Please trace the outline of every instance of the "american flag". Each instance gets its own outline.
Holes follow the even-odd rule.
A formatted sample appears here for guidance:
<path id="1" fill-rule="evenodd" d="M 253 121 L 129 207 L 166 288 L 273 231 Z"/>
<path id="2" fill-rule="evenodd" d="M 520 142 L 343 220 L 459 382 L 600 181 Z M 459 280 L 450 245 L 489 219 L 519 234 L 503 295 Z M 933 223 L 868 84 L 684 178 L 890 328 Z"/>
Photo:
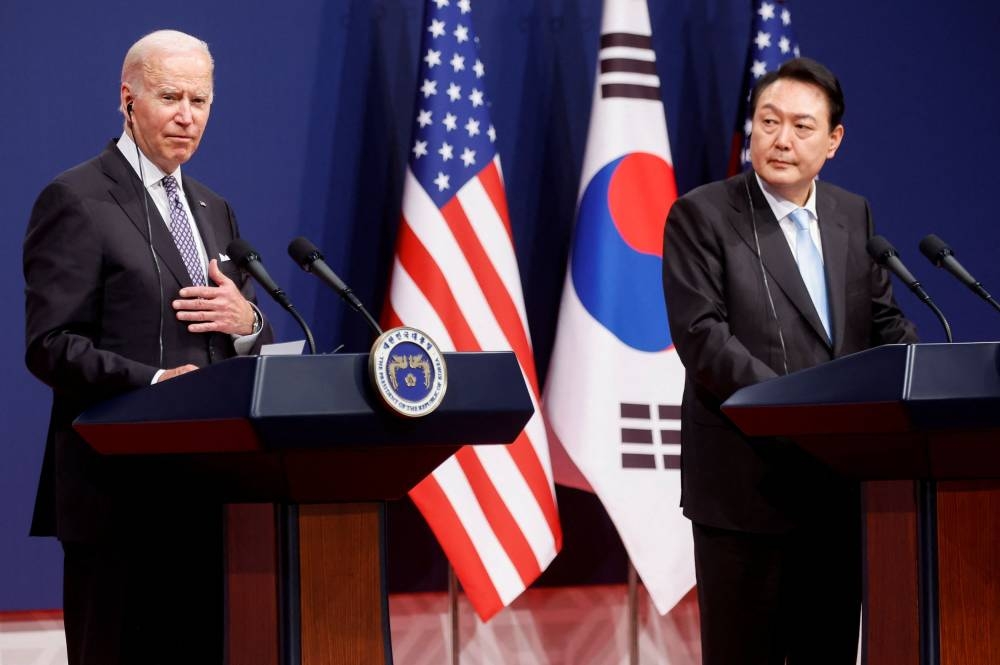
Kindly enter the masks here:
<path id="1" fill-rule="evenodd" d="M 446 351 L 514 350 L 537 410 L 517 440 L 509 446 L 465 446 L 409 493 L 438 539 L 477 614 L 485 621 L 513 600 L 536 579 L 558 553 L 562 542 L 545 429 L 538 407 L 539 391 L 496 143 L 484 86 L 485 72 L 472 27 L 470 0 L 431 0 L 426 8 L 410 158 L 405 178 L 402 212 L 385 320 L 388 325 L 412 325 L 426 332 Z"/>
<path id="2" fill-rule="evenodd" d="M 734 135 L 733 151 L 730 162 L 730 175 L 750 167 L 749 142 L 751 123 L 749 101 L 755 82 L 767 73 L 778 69 L 785 61 L 800 56 L 800 49 L 792 27 L 791 13 L 786 0 L 756 0 L 751 28 L 751 43 L 749 49 L 739 116 L 741 120 Z"/>

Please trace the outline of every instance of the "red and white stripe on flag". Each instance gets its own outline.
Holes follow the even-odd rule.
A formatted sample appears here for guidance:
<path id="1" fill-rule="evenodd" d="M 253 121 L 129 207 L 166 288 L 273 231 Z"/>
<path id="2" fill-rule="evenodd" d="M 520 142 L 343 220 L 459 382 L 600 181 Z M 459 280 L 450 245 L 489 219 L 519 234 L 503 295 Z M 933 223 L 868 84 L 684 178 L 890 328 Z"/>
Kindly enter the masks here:
<path id="1" fill-rule="evenodd" d="M 430 335 L 444 351 L 514 350 L 529 388 L 537 411 L 515 442 L 508 446 L 465 446 L 409 493 L 440 542 L 479 617 L 485 621 L 512 601 L 538 577 L 559 551 L 562 538 L 554 494 L 546 434 L 538 406 L 538 386 L 498 156 L 474 176 L 440 209 L 408 168 L 401 221 L 385 319 L 388 325 L 413 325 Z"/>
<path id="2" fill-rule="evenodd" d="M 385 317 L 387 325 L 411 325 L 429 334 L 444 351 L 512 350 L 518 359 L 535 406 L 535 414 L 514 443 L 508 446 L 465 446 L 409 493 L 436 535 L 477 613 L 485 621 L 513 600 L 539 576 L 560 550 L 562 537 L 558 518 L 546 433 L 539 407 L 539 392 L 507 206 L 484 83 L 485 67 L 479 56 L 471 19 L 472 0 L 431 0 L 426 6 L 411 153 L 403 194 L 402 216 Z"/>
<path id="3" fill-rule="evenodd" d="M 562 539 L 548 455 L 548 444 L 538 405 L 538 386 L 498 158 L 494 158 L 478 175 L 467 182 L 454 198 L 438 209 L 409 168 L 403 196 L 403 210 L 385 320 L 388 325 L 414 325 L 430 335 L 442 349 L 459 351 L 514 350 L 530 389 L 536 412 L 515 442 L 508 446 L 465 446 L 409 493 L 441 544 L 476 612 L 485 621 L 511 602 L 535 580 L 560 550 Z"/>

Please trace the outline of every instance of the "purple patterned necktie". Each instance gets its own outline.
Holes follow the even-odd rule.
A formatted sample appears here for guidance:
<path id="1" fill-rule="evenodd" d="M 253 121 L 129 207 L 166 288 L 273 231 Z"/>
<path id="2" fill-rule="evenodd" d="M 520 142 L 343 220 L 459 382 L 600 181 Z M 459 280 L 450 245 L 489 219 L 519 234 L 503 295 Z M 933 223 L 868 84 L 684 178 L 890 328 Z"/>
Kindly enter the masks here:
<path id="1" fill-rule="evenodd" d="M 207 285 L 204 272 L 188 218 L 179 197 L 177 181 L 171 174 L 161 180 L 168 197 L 170 220 L 170 230 L 193 284 L 197 286 Z"/>

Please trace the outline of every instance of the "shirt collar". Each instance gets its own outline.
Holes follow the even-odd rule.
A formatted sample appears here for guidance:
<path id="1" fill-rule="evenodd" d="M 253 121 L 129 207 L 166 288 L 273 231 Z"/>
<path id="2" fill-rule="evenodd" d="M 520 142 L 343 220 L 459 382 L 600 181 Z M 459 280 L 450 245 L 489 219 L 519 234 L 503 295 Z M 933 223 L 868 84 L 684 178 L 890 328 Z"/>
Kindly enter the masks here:
<path id="1" fill-rule="evenodd" d="M 806 209 L 810 214 L 812 219 L 818 220 L 818 216 L 816 210 L 816 181 L 814 180 L 811 187 L 809 196 L 805 204 L 801 206 L 778 195 L 772 192 L 769 187 L 760 177 L 755 171 L 754 174 L 768 204 L 774 214 L 776 219 L 780 221 L 785 218 L 792 212 L 800 207 Z"/>
<path id="2" fill-rule="evenodd" d="M 144 175 L 144 187 L 148 188 L 155 185 L 161 184 L 162 179 L 168 175 L 173 175 L 177 181 L 178 187 L 181 191 L 183 186 L 180 166 L 171 174 L 166 174 L 152 162 L 137 148 L 136 144 L 128 132 L 124 131 L 117 143 L 117 147 L 137 175 Z M 140 171 L 138 158 L 141 154 L 142 170 Z"/>

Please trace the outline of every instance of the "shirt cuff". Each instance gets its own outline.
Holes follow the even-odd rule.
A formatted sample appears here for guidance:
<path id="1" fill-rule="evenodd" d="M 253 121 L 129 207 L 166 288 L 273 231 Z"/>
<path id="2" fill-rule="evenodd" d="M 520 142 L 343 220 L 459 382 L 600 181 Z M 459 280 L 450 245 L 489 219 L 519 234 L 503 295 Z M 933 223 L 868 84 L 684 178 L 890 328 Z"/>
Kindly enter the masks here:
<path id="1" fill-rule="evenodd" d="M 263 328 L 263 315 L 254 303 L 250 302 L 255 314 L 255 324 L 254 331 L 248 335 L 232 335 L 235 353 L 241 356 L 249 355 L 251 350 L 254 346 L 258 336 Z"/>

